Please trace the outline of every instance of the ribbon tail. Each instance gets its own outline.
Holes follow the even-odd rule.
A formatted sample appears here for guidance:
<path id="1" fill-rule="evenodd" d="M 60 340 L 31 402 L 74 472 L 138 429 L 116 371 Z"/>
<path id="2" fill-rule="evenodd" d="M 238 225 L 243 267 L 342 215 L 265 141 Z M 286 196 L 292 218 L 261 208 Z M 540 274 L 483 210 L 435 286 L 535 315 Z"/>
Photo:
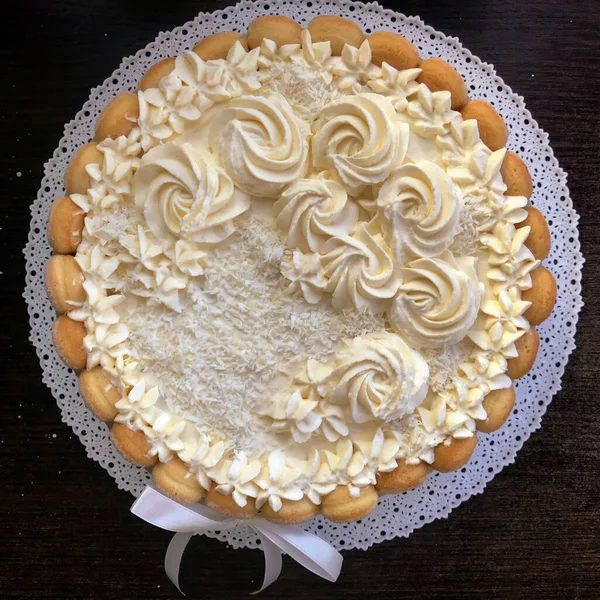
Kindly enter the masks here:
<path id="1" fill-rule="evenodd" d="M 282 569 L 282 553 L 276 545 L 272 542 L 260 531 L 256 530 L 262 544 L 262 549 L 264 553 L 265 567 L 262 586 L 256 591 L 250 594 L 253 595 L 260 593 L 278 579 Z"/>
<path id="2" fill-rule="evenodd" d="M 323 540 L 296 527 L 288 526 L 283 526 L 279 524 L 266 521 L 255 527 L 282 551 L 308 570 L 317 575 L 331 582 L 335 582 L 340 574 L 343 561 L 341 554 Z"/>
<path id="3" fill-rule="evenodd" d="M 169 544 L 165 557 L 164 568 L 167 575 L 173 584 L 184 597 L 185 595 L 180 587 L 179 580 L 179 573 L 183 554 L 193 534 L 194 533 L 176 533 Z"/>

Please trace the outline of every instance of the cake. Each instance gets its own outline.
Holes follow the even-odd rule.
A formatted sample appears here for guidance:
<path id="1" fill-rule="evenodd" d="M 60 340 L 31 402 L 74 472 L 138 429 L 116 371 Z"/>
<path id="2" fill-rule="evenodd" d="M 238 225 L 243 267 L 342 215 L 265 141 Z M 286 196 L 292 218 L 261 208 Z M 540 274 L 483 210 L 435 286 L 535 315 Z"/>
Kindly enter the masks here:
<path id="1" fill-rule="evenodd" d="M 306 29 L 284 16 L 264 16 L 251 22 L 245 37 L 230 31 L 207 36 L 183 55 L 155 63 L 140 80 L 137 93 L 123 92 L 110 101 L 97 119 L 94 140 L 77 150 L 65 173 L 66 194 L 51 205 L 47 235 L 54 251 L 46 270 L 47 294 L 58 314 L 53 329 L 54 344 L 63 361 L 78 373 L 82 399 L 97 418 L 109 423 L 114 446 L 130 462 L 151 469 L 155 486 L 181 503 L 203 502 L 233 517 L 299 522 L 319 514 L 339 523 L 366 517 L 381 497 L 420 486 L 432 470 L 446 472 L 461 468 L 471 458 L 479 435 L 496 431 L 510 415 L 516 397 L 513 382 L 532 369 L 540 342 L 535 328 L 550 315 L 556 296 L 555 278 L 540 264 L 550 251 L 550 234 L 543 215 L 528 203 L 534 189 L 525 163 L 506 148 L 508 128 L 490 103 L 467 97 L 467 87 L 457 71 L 440 58 L 421 59 L 412 43 L 392 31 L 364 34 L 356 23 L 334 16 L 317 16 Z"/>

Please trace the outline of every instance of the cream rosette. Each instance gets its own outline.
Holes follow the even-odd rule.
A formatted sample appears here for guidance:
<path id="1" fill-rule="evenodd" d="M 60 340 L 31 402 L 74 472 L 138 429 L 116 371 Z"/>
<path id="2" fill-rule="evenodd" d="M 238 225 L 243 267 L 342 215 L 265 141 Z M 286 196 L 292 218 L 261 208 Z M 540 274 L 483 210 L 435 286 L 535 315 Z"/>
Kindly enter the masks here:
<path id="1" fill-rule="evenodd" d="M 439 348 L 452 345 L 462 340 L 476 320 L 483 293 L 483 285 L 478 281 L 475 268 L 475 257 L 462 257 L 456 258 L 447 250 L 438 258 L 423 258 L 415 260 L 402 269 L 403 281 L 394 300 L 389 315 L 390 322 L 395 330 L 400 332 L 411 342 L 417 346 L 431 348 Z"/>
<path id="2" fill-rule="evenodd" d="M 320 252 L 328 239 L 350 234 L 358 220 L 358 207 L 340 184 L 321 175 L 313 178 L 302 179 L 288 186 L 274 205 L 277 225 L 287 236 L 287 245 L 292 248 L 297 248 L 304 252 Z"/>
<path id="3" fill-rule="evenodd" d="M 350 195 L 357 196 L 366 186 L 382 183 L 403 160 L 408 146 L 409 126 L 398 121 L 393 105 L 388 99 L 376 94 L 365 93 L 340 98 L 324 108 L 321 119 L 314 126 L 314 136 L 312 140 L 313 162 L 316 167 L 329 170 L 334 178 L 344 185 Z"/>
<path id="4" fill-rule="evenodd" d="M 415 164 L 406 164 L 395 171 L 380 189 L 377 199 L 377 219 L 389 244 L 393 246 L 395 254 L 404 259 L 411 256 L 427 257 L 439 255 L 450 246 L 458 228 L 461 201 L 456 188 L 447 174 L 433 162 L 422 161 Z"/>
<path id="5" fill-rule="evenodd" d="M 148 226 L 158 239 L 174 240 L 181 239 L 202 243 L 218 243 L 227 238 L 234 230 L 233 219 L 248 209 L 250 205 L 249 197 L 235 189 L 231 180 L 224 171 L 214 164 L 209 154 L 186 143 L 181 145 L 171 142 L 151 149 L 142 159 L 141 165 L 134 177 L 134 190 L 135 204 L 143 213 Z"/>
<path id="6" fill-rule="evenodd" d="M 334 404 L 349 405 L 354 423 L 362 423 L 376 419 L 390 421 L 401 418 L 412 413 L 424 400 L 428 391 L 429 367 L 419 353 L 408 346 L 401 336 L 386 331 L 382 331 L 353 339 L 341 353 L 337 361 L 338 365 L 328 378 L 332 387 L 331 400 Z"/>
<path id="7" fill-rule="evenodd" d="M 276 197 L 289 184 L 304 176 L 307 168 L 309 126 L 297 118 L 288 102 L 279 94 L 273 93 L 266 97 L 254 96 L 243 96 L 217 106 L 206 113 L 202 121 L 202 126 L 208 127 L 208 141 L 210 148 L 231 178 L 242 191 L 257 197 Z"/>
<path id="8" fill-rule="evenodd" d="M 361 222 L 353 235 L 340 238 L 331 238 L 324 247 L 321 263 L 326 281 L 325 290 L 332 294 L 332 303 L 337 310 L 354 309 L 360 311 L 381 312 L 386 309 L 390 301 L 395 295 L 400 283 L 399 273 L 390 248 L 379 233 L 374 234 L 369 231 L 366 223 Z"/>

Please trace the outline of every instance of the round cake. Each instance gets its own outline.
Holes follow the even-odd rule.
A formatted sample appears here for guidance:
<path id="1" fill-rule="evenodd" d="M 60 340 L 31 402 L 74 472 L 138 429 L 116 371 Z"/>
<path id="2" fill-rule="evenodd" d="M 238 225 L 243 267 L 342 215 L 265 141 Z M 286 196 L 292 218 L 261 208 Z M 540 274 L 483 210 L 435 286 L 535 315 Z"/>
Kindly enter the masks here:
<path id="1" fill-rule="evenodd" d="M 47 294 L 59 315 L 53 329 L 55 348 L 69 367 L 78 370 L 82 399 L 97 418 L 111 423 L 112 442 L 128 461 L 151 469 L 157 488 L 182 503 L 201 502 L 236 518 L 262 517 L 283 522 L 300 522 L 321 513 L 333 522 L 360 519 L 374 509 L 380 495 L 405 491 L 421 484 L 431 470 L 446 472 L 460 468 L 470 459 L 479 435 L 497 430 L 511 413 L 515 397 L 513 382 L 532 369 L 539 343 L 535 327 L 550 315 L 557 294 L 553 275 L 540 264 L 550 250 L 550 235 L 542 213 L 528 204 L 534 188 L 526 166 L 516 154 L 506 151 L 508 128 L 489 102 L 468 98 L 464 80 L 447 62 L 436 58 L 421 60 L 416 47 L 398 34 L 381 31 L 365 36 L 357 24 L 334 16 L 315 17 L 306 29 L 284 16 L 262 16 L 251 23 L 245 38 L 234 32 L 209 35 L 183 55 L 158 62 L 140 79 L 137 94 L 125 92 L 112 99 L 96 121 L 95 140 L 78 149 L 65 173 L 66 195 L 53 202 L 47 232 L 54 253 L 46 269 Z"/>

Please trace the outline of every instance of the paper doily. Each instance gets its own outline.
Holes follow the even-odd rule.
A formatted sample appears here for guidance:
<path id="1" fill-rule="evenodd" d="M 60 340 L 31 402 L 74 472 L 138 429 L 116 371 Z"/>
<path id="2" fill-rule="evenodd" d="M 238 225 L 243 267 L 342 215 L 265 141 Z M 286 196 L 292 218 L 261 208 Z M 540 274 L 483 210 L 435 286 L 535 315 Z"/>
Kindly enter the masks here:
<path id="1" fill-rule="evenodd" d="M 279 0 L 259 3 L 244 0 L 235 6 L 212 13 L 200 13 L 195 20 L 159 36 L 135 55 L 124 59 L 118 69 L 100 86 L 92 90 L 89 99 L 73 120 L 65 126 L 64 135 L 52 158 L 45 164 L 45 175 L 33 206 L 29 240 L 24 250 L 26 261 L 26 285 L 24 296 L 28 304 L 31 336 L 43 370 L 43 380 L 50 389 L 62 413 L 62 418 L 80 438 L 89 456 L 101 464 L 116 481 L 119 488 L 138 496 L 150 479 L 148 472 L 124 461 L 112 446 L 107 426 L 88 413 L 79 395 L 76 375 L 61 362 L 52 344 L 51 329 L 55 316 L 44 290 L 44 267 L 51 253 L 46 237 L 46 226 L 50 205 L 54 199 L 64 194 L 63 173 L 76 148 L 91 140 L 95 121 L 106 102 L 119 92 L 136 89 L 138 80 L 150 65 L 163 58 L 179 54 L 193 46 L 198 39 L 219 31 L 236 31 L 244 34 L 251 20 L 265 14 L 287 15 L 305 27 L 315 15 L 336 14 L 356 20 L 367 33 L 380 29 L 396 31 L 417 45 L 421 57 L 437 56 L 445 59 L 461 73 L 467 83 L 470 97 L 488 100 L 503 117 L 510 129 L 509 148 L 518 153 L 528 166 L 535 184 L 532 201 L 545 215 L 552 234 L 553 248 L 545 263 L 555 275 L 558 287 L 557 302 L 551 317 L 539 327 L 540 351 L 533 370 L 516 383 L 517 399 L 513 412 L 505 426 L 491 435 L 482 435 L 470 462 L 459 471 L 447 474 L 431 473 L 424 484 L 412 491 L 382 498 L 374 512 L 366 518 L 351 524 L 334 524 L 319 516 L 303 527 L 339 549 L 366 548 L 383 540 L 407 536 L 417 528 L 438 518 L 444 518 L 458 505 L 473 495 L 482 492 L 486 484 L 505 466 L 513 462 L 517 452 L 533 431 L 540 427 L 542 417 L 553 396 L 558 390 L 568 357 L 575 347 L 574 336 L 581 301 L 581 271 L 583 263 L 577 230 L 578 216 L 573 207 L 566 184 L 566 175 L 557 163 L 545 132 L 541 130 L 525 106 L 524 99 L 517 95 L 497 76 L 493 67 L 481 61 L 462 46 L 458 39 L 449 37 L 427 26 L 419 19 L 384 9 L 379 4 L 342 1 L 295 1 Z M 234 547 L 257 547 L 257 537 L 248 527 L 242 525 L 220 534 L 206 534 L 227 542 Z"/>

